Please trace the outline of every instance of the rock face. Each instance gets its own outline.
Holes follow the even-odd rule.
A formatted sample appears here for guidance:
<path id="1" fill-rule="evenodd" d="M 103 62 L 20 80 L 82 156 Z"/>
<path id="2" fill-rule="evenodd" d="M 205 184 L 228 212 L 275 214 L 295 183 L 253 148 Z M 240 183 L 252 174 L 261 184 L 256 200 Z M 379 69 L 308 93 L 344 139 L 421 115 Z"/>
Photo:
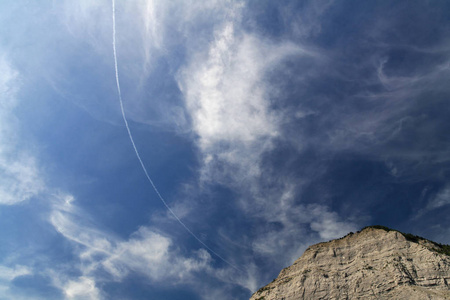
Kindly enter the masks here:
<path id="1" fill-rule="evenodd" d="M 409 240 L 400 232 L 368 227 L 357 233 L 351 233 L 340 239 L 314 245 L 308 248 L 305 252 L 293 265 L 282 270 L 277 278 L 271 283 L 254 293 L 249 300 L 258 300 L 329 299 L 450 299 L 450 256 L 436 251 L 443 251 L 442 247 L 427 240 L 414 237 L 414 242 Z"/>

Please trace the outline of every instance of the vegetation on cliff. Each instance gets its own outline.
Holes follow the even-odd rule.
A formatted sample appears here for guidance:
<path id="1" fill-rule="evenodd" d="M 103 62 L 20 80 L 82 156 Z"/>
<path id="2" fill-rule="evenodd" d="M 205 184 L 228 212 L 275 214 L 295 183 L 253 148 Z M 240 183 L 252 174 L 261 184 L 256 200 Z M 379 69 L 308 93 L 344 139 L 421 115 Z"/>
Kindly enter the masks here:
<path id="1" fill-rule="evenodd" d="M 405 233 L 385 226 L 379 225 L 373 225 L 371 226 L 367 226 L 361 229 L 361 231 L 362 231 L 369 228 L 380 229 L 384 230 L 388 232 L 391 231 L 395 231 L 401 233 L 407 240 L 415 243 L 419 243 L 422 239 L 422 241 L 427 241 L 433 244 L 435 247 L 430 248 L 430 250 L 450 256 L 450 245 L 445 244 L 441 244 L 424 238 L 410 233 Z"/>

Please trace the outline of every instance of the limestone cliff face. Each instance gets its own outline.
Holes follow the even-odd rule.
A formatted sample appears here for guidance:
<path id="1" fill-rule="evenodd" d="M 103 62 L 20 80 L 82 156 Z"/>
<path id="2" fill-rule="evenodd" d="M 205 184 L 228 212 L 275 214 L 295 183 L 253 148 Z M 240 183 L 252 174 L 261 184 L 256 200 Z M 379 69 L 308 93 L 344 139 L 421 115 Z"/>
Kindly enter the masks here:
<path id="1" fill-rule="evenodd" d="M 389 231 L 369 227 L 357 233 L 348 235 L 340 239 L 314 245 L 308 248 L 305 252 L 292 266 L 285 268 L 273 282 L 262 288 L 252 295 L 251 300 L 261 300 L 326 299 L 450 299 L 450 256 L 439 253 L 433 250 L 441 250 L 437 245 L 426 240 L 420 239 L 414 242 L 407 240 L 402 233 L 395 231 Z"/>

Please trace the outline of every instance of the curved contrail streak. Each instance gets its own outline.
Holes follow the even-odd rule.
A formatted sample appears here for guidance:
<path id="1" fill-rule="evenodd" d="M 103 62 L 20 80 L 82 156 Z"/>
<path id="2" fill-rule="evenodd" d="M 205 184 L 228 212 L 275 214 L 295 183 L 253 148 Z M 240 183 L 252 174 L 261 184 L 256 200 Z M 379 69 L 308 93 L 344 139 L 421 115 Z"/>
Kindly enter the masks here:
<path id="1" fill-rule="evenodd" d="M 137 158 L 147 178 L 158 197 L 167 209 L 184 229 L 202 245 L 217 257 L 230 266 L 237 270 L 242 271 L 222 257 L 214 251 L 201 240 L 186 226 L 176 214 L 169 206 L 160 193 L 153 181 L 149 175 L 147 170 L 141 158 L 138 150 L 135 144 L 126 116 L 124 109 L 120 86 L 118 68 L 117 58 L 116 43 L 116 33 L 115 10 L 115 0 L 112 0 L 113 41 L 113 48 L 115 71 L 116 83 L 119 99 L 122 116 L 125 125 L 132 145 Z"/>

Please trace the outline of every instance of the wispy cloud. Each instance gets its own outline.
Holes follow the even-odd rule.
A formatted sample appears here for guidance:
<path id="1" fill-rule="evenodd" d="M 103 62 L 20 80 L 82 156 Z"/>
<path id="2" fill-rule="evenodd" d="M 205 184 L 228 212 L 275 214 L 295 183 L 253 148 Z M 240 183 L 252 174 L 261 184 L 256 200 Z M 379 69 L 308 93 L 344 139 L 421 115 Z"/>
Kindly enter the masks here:
<path id="1" fill-rule="evenodd" d="M 36 160 L 31 153 L 25 149 L 23 143 L 21 143 L 19 133 L 18 120 L 14 114 L 14 110 L 19 101 L 16 94 L 21 84 L 19 73 L 12 67 L 5 56 L 0 56 L 0 93 L 1 97 L 0 104 L 0 170 L 2 174 L 2 179 L 0 183 L 0 204 L 7 205 L 13 205 L 29 199 L 39 194 L 44 189 L 44 183 L 39 173 Z"/>
<path id="2" fill-rule="evenodd" d="M 239 272 L 230 266 L 215 267 L 214 258 L 203 248 L 183 252 L 182 247 L 176 244 L 176 240 L 154 227 L 142 226 L 126 239 L 118 237 L 104 229 L 100 229 L 98 224 L 90 222 L 88 214 L 77 207 L 75 199 L 69 195 L 59 194 L 54 197 L 53 208 L 48 220 L 61 235 L 72 243 L 72 251 L 79 258 L 70 264 L 77 267 L 69 273 L 60 268 L 53 268 L 48 271 L 55 287 L 59 288 L 67 298 L 85 295 L 89 299 L 102 299 L 106 297 L 99 286 L 109 282 L 123 282 L 130 275 L 144 276 L 151 283 L 160 286 L 173 286 L 189 284 L 191 289 L 198 292 L 202 299 L 209 299 L 212 293 L 217 293 L 219 299 L 225 299 L 226 291 L 239 286 L 252 291 L 258 287 L 259 283 L 256 279 L 257 267 L 251 262 L 245 265 L 245 272 Z M 201 283 L 206 280 L 211 284 L 207 286 Z"/>
<path id="3" fill-rule="evenodd" d="M 12 267 L 0 266 L 0 280 L 4 281 L 9 282 L 13 280 L 18 277 L 28 275 L 32 273 L 32 272 L 28 267 L 24 266 L 16 266 Z"/>
<path id="4" fill-rule="evenodd" d="M 32 274 L 32 270 L 25 266 L 17 265 L 10 267 L 0 265 L 0 292 L 3 297 L 9 297 L 9 299 L 25 299 L 13 292 L 10 288 L 11 282 L 17 278 L 19 278 L 22 276 L 26 276 Z"/>
<path id="5" fill-rule="evenodd" d="M 173 239 L 157 230 L 145 226 L 141 227 L 126 240 L 121 239 L 105 231 L 96 229 L 95 225 L 89 225 L 86 218 L 86 212 L 82 212 L 75 205 L 73 197 L 69 195 L 57 195 L 53 209 L 48 219 L 55 229 L 74 244 L 74 250 L 79 258 L 79 267 L 80 277 L 62 282 L 57 284 L 70 299 L 71 295 L 77 295 L 82 292 L 88 293 L 92 299 L 98 299 L 100 294 L 96 286 L 96 281 L 121 281 L 131 273 L 137 273 L 148 278 L 153 283 L 174 285 L 193 280 L 198 272 L 214 274 L 211 264 L 213 259 L 206 250 L 200 249 L 193 251 L 187 256 L 182 254 L 179 248 L 174 243 Z"/>
<path id="6" fill-rule="evenodd" d="M 105 186 L 117 174 L 112 166 L 128 164 L 123 154 L 130 150 L 109 144 L 108 138 L 120 136 L 120 108 L 115 94 L 110 1 L 55 1 L 47 7 L 27 5 L 27 18 L 10 21 L 12 30 L 5 30 L 10 55 L 0 58 L 0 174 L 0 204 L 16 209 L 37 202 L 44 207 L 36 215 L 48 213 L 47 231 L 58 232 L 58 241 L 70 255 L 70 262 L 56 262 L 44 272 L 67 299 L 107 299 L 105 285 L 124 282 L 133 276 L 142 276 L 151 284 L 163 286 L 187 283 L 198 293 L 218 299 L 228 299 L 230 289 L 256 289 L 280 268 L 292 262 L 311 243 L 338 237 L 379 216 L 386 221 L 381 206 L 403 196 L 402 192 L 424 184 L 441 188 L 418 200 L 402 199 L 402 207 L 417 207 L 421 218 L 448 209 L 448 106 L 449 80 L 448 27 L 436 21 L 438 10 L 423 9 L 427 3 L 413 5 L 377 3 L 353 4 L 331 1 L 295 1 L 269 4 L 256 1 L 117 1 L 117 53 L 124 107 L 132 130 L 139 125 L 136 142 L 145 162 L 154 160 L 145 145 L 155 151 L 176 148 L 169 140 L 173 138 L 188 144 L 180 156 L 189 156 L 189 170 L 182 182 L 169 179 L 161 190 L 171 191 L 166 200 L 179 217 L 215 251 L 244 270 L 240 273 L 225 266 L 188 236 L 173 219 L 152 203 L 142 209 L 143 222 L 135 221 L 126 233 L 118 233 L 102 225 L 103 220 L 89 209 L 103 210 L 102 203 L 73 195 L 104 193 L 90 188 L 57 193 L 43 172 L 47 169 L 36 153 L 30 152 L 20 126 L 24 121 L 15 115 L 22 103 L 17 96 L 23 82 L 42 88 L 37 94 L 54 105 L 50 88 L 95 118 L 113 125 L 109 128 L 99 126 L 98 136 L 110 130 L 102 149 L 109 148 L 107 178 L 95 178 Z M 17 262 L 4 264 L 0 287 L 4 290 L 36 268 Z M 88 165 L 95 161 L 85 158 L 79 170 L 69 170 L 75 163 L 60 166 L 71 176 L 91 176 Z M 54 115 L 48 124 L 39 124 L 42 136 L 55 132 L 54 123 L 61 124 L 61 117 Z M 63 121 L 64 126 L 81 129 L 80 114 Z M 433 227 L 437 236 L 445 238 L 449 231 L 442 222 Z M 167 178 L 180 167 L 159 162 Z M 119 195 L 107 205 L 130 207 Z M 130 198 L 141 199 L 145 189 L 137 185 Z M 33 49 L 32 55 L 20 41 L 26 35 Z M 75 144 L 74 152 L 95 145 Z M 80 135 L 92 142 L 89 128 Z M 59 139 L 45 138 L 48 143 L 64 143 Z M 407 217 L 395 215 L 395 222 L 402 223 Z M 58 106 L 68 116 L 67 102 Z M 162 148 L 156 141 L 166 139 Z M 63 133 L 71 140 L 71 130 Z M 78 187 L 76 181 L 64 184 Z M 208 280 L 207 287 L 197 284 Z M 411 23 L 415 19 L 427 21 Z M 39 197 L 42 201 L 28 201 Z"/>
<path id="7" fill-rule="evenodd" d="M 310 182 L 310 178 L 293 178 L 284 174 L 278 165 L 272 165 L 264 159 L 276 153 L 275 149 L 278 145 L 298 136 L 293 137 L 285 136 L 285 126 L 293 121 L 289 118 L 299 119 L 315 114 L 312 109 L 306 108 L 294 113 L 276 109 L 277 104 L 272 95 L 282 95 L 284 91 L 270 81 L 270 75 L 287 70 L 278 67 L 290 59 L 303 59 L 311 63 L 324 61 L 322 56 L 301 45 L 283 41 L 274 42 L 256 34 L 244 31 L 239 22 L 239 9 L 234 18 L 227 20 L 215 27 L 214 37 L 208 46 L 200 52 L 192 55 L 187 66 L 180 71 L 178 81 L 185 100 L 187 109 L 191 117 L 201 160 L 200 181 L 213 186 L 219 184 L 231 190 L 238 195 L 238 201 L 234 200 L 243 216 L 252 220 L 256 225 L 250 237 L 244 236 L 240 242 L 250 249 L 254 256 L 247 258 L 246 264 L 250 269 L 256 257 L 264 257 L 267 263 L 286 265 L 295 260 L 311 242 L 318 241 L 316 234 L 322 239 L 334 238 L 357 227 L 352 222 L 344 220 L 326 206 L 311 206 L 302 203 L 299 191 L 301 185 Z M 254 286 L 267 279 L 262 274 L 249 275 Z M 240 239 L 239 231 L 235 231 L 235 236 L 229 239 Z M 303 242 L 296 240 L 295 236 L 304 236 Z"/>
<path id="8" fill-rule="evenodd" d="M 103 299 L 99 290 L 96 286 L 95 281 L 91 278 L 82 276 L 75 280 L 70 280 L 64 284 L 62 288 L 67 299 L 87 299 L 92 300 Z"/>
<path id="9" fill-rule="evenodd" d="M 260 174 L 259 163 L 262 153 L 272 148 L 272 140 L 279 135 L 279 126 L 282 116 L 271 110 L 271 88 L 270 83 L 266 81 L 265 74 L 289 56 L 312 55 L 299 46 L 289 43 L 274 44 L 258 37 L 244 32 L 236 25 L 237 21 L 227 21 L 216 28 L 213 41 L 206 50 L 193 55 L 187 67 L 182 70 L 179 77 L 180 88 L 185 96 L 186 106 L 192 119 L 194 132 L 198 135 L 198 143 L 203 159 L 203 178 L 221 181 L 236 178 L 236 182 L 247 176 L 251 178 Z"/>
<path id="10" fill-rule="evenodd" d="M 416 220 L 433 211 L 436 212 L 437 209 L 444 209 L 450 205 L 450 187 L 447 185 L 442 188 L 438 193 L 433 195 L 428 199 L 426 204 L 424 207 L 417 211 L 413 218 Z M 425 188 L 423 192 L 422 191 L 422 196 L 423 198 L 427 197 L 428 188 Z"/>
<path id="11" fill-rule="evenodd" d="M 426 207 L 427 210 L 435 209 L 448 205 L 450 205 L 450 187 L 447 186 L 441 191 L 432 199 L 429 201 Z"/>

